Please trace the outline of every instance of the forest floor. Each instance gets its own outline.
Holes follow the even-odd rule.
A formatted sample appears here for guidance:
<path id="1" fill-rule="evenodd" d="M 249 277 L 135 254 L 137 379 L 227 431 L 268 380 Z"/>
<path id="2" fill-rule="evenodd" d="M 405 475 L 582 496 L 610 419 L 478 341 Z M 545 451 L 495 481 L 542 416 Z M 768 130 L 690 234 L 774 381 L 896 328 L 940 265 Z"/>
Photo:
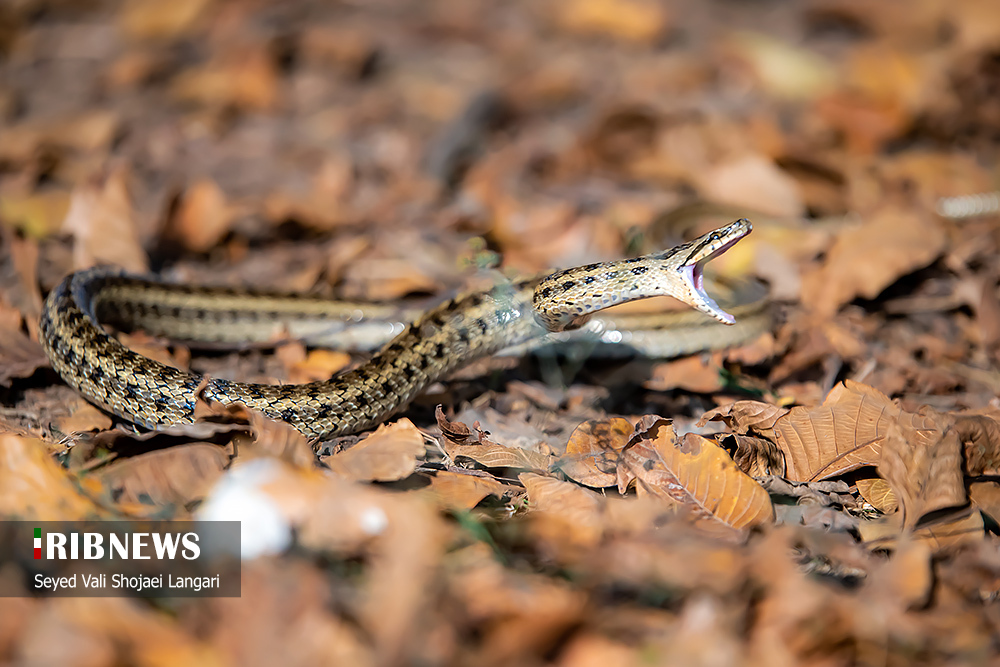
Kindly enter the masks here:
<path id="1" fill-rule="evenodd" d="M 1000 297 L 1000 12 L 994 0 L 756 0 L 604 0 L 369 2 L 210 0 L 14 0 L 0 4 L 0 516 L 9 521 L 243 519 L 243 555 L 240 598 L 31 597 L 25 563 L 0 562 L 0 662 L 29 665 L 627 665 L 994 665 L 1000 652 Z M 772 327 L 746 344 L 673 360 L 536 355 L 485 360 L 431 386 L 400 414 L 373 432 L 317 442 L 256 412 L 205 404 L 201 421 L 148 434 L 92 405 L 54 373 L 38 339 L 45 296 L 70 272 L 104 263 L 182 283 L 304 293 L 422 308 L 471 288 L 567 266 L 626 257 L 651 244 L 664 248 L 740 217 L 751 218 L 755 231 L 710 265 L 721 276 L 758 278 L 770 287 Z M 237 381 L 296 383 L 327 379 L 365 357 L 280 339 L 262 349 L 202 350 L 137 332 L 117 335 L 134 350 L 181 368 Z"/>

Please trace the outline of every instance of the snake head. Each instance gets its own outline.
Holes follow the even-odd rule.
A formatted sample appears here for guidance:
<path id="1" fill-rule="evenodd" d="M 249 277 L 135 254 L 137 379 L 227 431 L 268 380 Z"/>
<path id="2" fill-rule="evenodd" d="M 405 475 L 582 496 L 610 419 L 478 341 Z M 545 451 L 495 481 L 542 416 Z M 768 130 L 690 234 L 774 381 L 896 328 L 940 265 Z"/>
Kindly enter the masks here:
<path id="1" fill-rule="evenodd" d="M 735 323 L 734 317 L 720 308 L 704 289 L 704 264 L 723 253 L 752 231 L 752 223 L 744 217 L 733 223 L 705 234 L 683 245 L 654 255 L 656 259 L 663 261 L 671 282 L 670 291 L 671 295 L 689 305 L 723 323 L 731 325 Z"/>
<path id="2" fill-rule="evenodd" d="M 656 296 L 672 296 L 726 324 L 735 324 L 735 318 L 720 308 L 704 289 L 703 268 L 704 264 L 728 249 L 751 231 L 752 225 L 747 219 L 741 219 L 675 248 L 637 258 L 592 264 L 554 272 L 539 281 L 532 296 L 536 320 L 550 332 L 561 331 L 579 326 L 590 314 L 616 304 Z"/>

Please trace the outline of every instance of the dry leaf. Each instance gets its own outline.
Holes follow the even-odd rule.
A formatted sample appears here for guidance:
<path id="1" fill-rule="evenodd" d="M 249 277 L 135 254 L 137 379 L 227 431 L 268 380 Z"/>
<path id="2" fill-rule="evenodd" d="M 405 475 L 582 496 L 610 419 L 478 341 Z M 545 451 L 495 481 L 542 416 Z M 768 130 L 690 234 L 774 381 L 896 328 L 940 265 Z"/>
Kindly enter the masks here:
<path id="1" fill-rule="evenodd" d="M 795 407 L 776 421 L 772 431 L 762 430 L 761 434 L 773 440 L 784 453 L 788 479 L 795 481 L 811 481 L 833 477 L 866 465 L 877 465 L 880 459 L 881 443 L 890 425 L 899 418 L 900 412 L 887 396 L 872 387 L 848 380 L 832 389 L 822 406 L 815 408 Z"/>
<path id="2" fill-rule="evenodd" d="M 909 126 L 910 116 L 897 100 L 879 99 L 861 95 L 854 91 L 839 91 L 816 100 L 814 107 L 816 116 L 821 119 L 839 134 L 843 136 L 849 151 L 857 154 L 868 155 L 876 152 L 889 140 L 897 136 Z"/>
<path id="3" fill-rule="evenodd" d="M 211 0 L 173 0 L 161 3 L 151 3 L 140 0 L 131 0 L 124 5 L 118 21 L 124 34 L 130 38 L 139 41 L 174 38 L 183 35 L 192 29 L 198 19 L 211 4 Z"/>
<path id="4" fill-rule="evenodd" d="M 558 5 L 559 9 L 555 17 L 557 25 L 565 31 L 581 35 L 605 35 L 627 41 L 646 43 L 653 42 L 662 36 L 669 25 L 668 16 L 662 5 L 644 0 L 572 0 Z"/>
<path id="5" fill-rule="evenodd" d="M 799 505 L 819 508 L 828 507 L 835 504 L 852 507 L 856 505 L 852 496 L 848 494 L 849 486 L 843 481 L 799 482 L 789 482 L 783 478 L 772 475 L 759 481 L 772 497 L 780 495 L 790 498 L 797 498 Z"/>
<path id="6" fill-rule="evenodd" d="M 711 393 L 721 390 L 723 386 L 721 370 L 723 366 L 723 352 L 716 352 L 709 355 L 696 355 L 658 364 L 653 367 L 650 379 L 642 383 L 645 388 L 655 391 L 665 391 L 677 388 L 698 393 Z"/>
<path id="7" fill-rule="evenodd" d="M 761 155 L 749 154 L 695 173 L 698 188 L 705 199 L 732 205 L 743 206 L 774 216 L 799 217 L 804 213 L 804 204 L 799 186 L 793 178 L 775 165 L 773 161 Z"/>
<path id="8" fill-rule="evenodd" d="M 39 341 L 39 324 L 43 303 L 38 277 L 39 246 L 37 242 L 31 239 L 23 239 L 5 230 L 0 230 L 0 238 L 9 250 L 10 259 L 14 267 L 16 279 L 9 290 L 5 290 L 1 298 L 18 310 L 24 319 L 29 333 L 32 340 Z M 0 319 L 6 319 L 6 314 Z"/>
<path id="9" fill-rule="evenodd" d="M 308 351 L 304 358 L 292 364 L 288 369 L 288 377 L 290 382 L 299 384 L 320 381 L 326 381 L 350 365 L 352 356 L 342 351 L 317 349 Z"/>
<path id="10" fill-rule="evenodd" d="M 417 460 L 423 456 L 425 449 L 423 434 L 413 424 L 410 420 L 404 418 L 390 424 L 383 424 L 373 433 L 352 447 L 323 460 L 333 471 L 346 478 L 355 481 L 379 481 L 383 482 L 400 480 L 410 475 L 417 465 Z"/>
<path id="11" fill-rule="evenodd" d="M 196 421 L 192 423 L 179 423 L 163 427 L 156 430 L 139 433 L 127 432 L 118 428 L 97 433 L 92 439 L 95 446 L 110 450 L 121 448 L 120 440 L 125 447 L 135 443 L 144 443 L 155 439 L 176 438 L 186 440 L 207 441 L 223 434 L 243 434 L 247 432 L 245 410 L 242 405 L 232 405 L 232 412 L 219 418 L 220 413 L 216 412 L 211 413 L 219 421 Z M 200 414 L 196 405 L 196 419 L 208 416 L 205 412 Z"/>
<path id="12" fill-rule="evenodd" d="M 452 421 L 447 418 L 444 412 L 442 405 L 438 404 L 435 409 L 435 416 L 437 424 L 440 429 L 443 436 L 448 440 L 453 443 L 461 445 L 478 443 L 482 441 L 484 435 L 479 431 L 473 429 L 461 421 Z"/>
<path id="13" fill-rule="evenodd" d="M 737 466 L 744 472 L 752 477 L 758 478 L 773 475 L 784 477 L 785 469 L 784 456 L 774 443 L 763 438 L 735 434 L 723 440 L 723 445 L 727 448 Z M 735 450 L 730 444 L 735 443 Z"/>
<path id="14" fill-rule="evenodd" d="M 973 508 L 964 508 L 935 520 L 932 525 L 928 524 L 913 531 L 904 531 L 902 523 L 902 513 L 898 512 L 887 516 L 877 521 L 863 521 L 859 523 L 858 530 L 863 542 L 870 548 L 875 549 L 893 548 L 904 533 L 907 540 L 927 544 L 937 554 L 958 549 L 965 545 L 982 543 L 984 533 L 984 524 L 981 512 Z"/>
<path id="15" fill-rule="evenodd" d="M 117 112 L 106 109 L 89 110 L 37 120 L 32 119 L 17 125 L 5 127 L 4 141 L 0 143 L 0 159 L 30 164 L 40 150 L 45 149 L 54 150 L 58 153 L 80 152 L 85 153 L 96 153 L 106 150 L 117 135 L 121 120 Z"/>
<path id="16" fill-rule="evenodd" d="M 994 600 L 1000 597 L 1000 554 L 993 539 L 989 538 L 969 545 L 941 563 L 935 572 L 937 583 L 935 592 L 945 591 L 949 594 L 958 593 L 955 599 L 964 600 Z M 972 611 L 969 607 L 965 607 L 966 611 Z"/>
<path id="17" fill-rule="evenodd" d="M 920 103 L 920 97 L 927 86 L 928 81 L 914 55 L 884 43 L 872 43 L 860 46 L 851 53 L 850 64 L 850 77 L 854 86 L 868 97 L 896 102 L 898 106 L 910 107 Z"/>
<path id="18" fill-rule="evenodd" d="M 7 434 L 0 434 L 0 516 L 18 518 L 22 520 L 61 521 L 91 519 L 109 516 L 109 512 L 96 504 L 81 491 L 88 490 L 96 495 L 102 490 L 96 483 L 76 479 L 50 458 L 46 442 Z"/>
<path id="19" fill-rule="evenodd" d="M 624 459 L 619 468 L 619 489 L 623 492 L 633 478 L 654 494 L 668 497 L 692 509 L 698 518 L 708 520 L 739 530 L 750 526 L 773 521 L 774 514 L 768 494 L 759 484 L 740 470 L 726 452 L 713 441 L 690 433 L 679 442 L 669 421 L 647 416 L 636 427 L 635 433 L 624 452 Z"/>
<path id="20" fill-rule="evenodd" d="M 956 430 L 952 428 L 948 416 L 925 410 L 911 418 L 889 424 L 882 447 L 881 459 L 878 465 L 878 472 L 892 487 L 900 503 L 904 528 L 911 529 L 927 514 L 943 509 L 965 505 L 967 501 L 962 470 L 961 444 Z"/>
<path id="21" fill-rule="evenodd" d="M 168 347 L 164 338 L 152 337 L 141 331 L 130 333 L 118 333 L 118 339 L 133 351 L 167 365 L 184 370 L 188 370 L 191 354 L 187 347 L 178 344 Z"/>
<path id="22" fill-rule="evenodd" d="M 483 633 L 468 659 L 469 664 L 493 666 L 534 663 L 534 656 L 551 653 L 564 641 L 568 633 L 582 621 L 586 613 L 587 597 L 583 592 L 556 579 L 503 567 L 488 550 L 470 548 L 460 555 L 462 567 L 450 580 L 448 584 L 460 606 L 456 613 Z"/>
<path id="23" fill-rule="evenodd" d="M 423 271 L 417 262 L 404 259 L 383 259 L 359 258 L 346 267 L 344 273 L 345 295 L 349 297 L 377 301 L 391 301 L 415 293 L 432 293 L 438 291 L 440 286 L 437 280 Z"/>
<path id="24" fill-rule="evenodd" d="M 554 546 L 585 547 L 594 545 L 600 540 L 603 530 L 602 514 L 603 508 L 603 498 L 593 491 L 572 483 L 532 473 L 521 473 L 519 478 L 526 490 L 535 521 L 532 527 L 534 534 Z M 542 516 L 534 516 L 534 512 L 540 512 Z"/>
<path id="25" fill-rule="evenodd" d="M 616 471 L 619 464 L 622 450 L 626 445 L 634 429 L 630 421 L 620 418 L 602 420 L 594 420 L 583 423 L 571 434 L 564 454 L 553 464 L 553 468 L 559 469 L 571 479 L 587 486 L 598 488 L 612 486 L 616 483 Z"/>
<path id="26" fill-rule="evenodd" d="M 277 457 L 297 467 L 306 468 L 312 468 L 315 464 L 316 458 L 313 450 L 305 436 L 288 423 L 275 420 L 256 410 L 246 410 L 246 417 L 251 427 L 254 438 L 254 444 L 253 453 Z"/>
<path id="27" fill-rule="evenodd" d="M 995 407 L 984 410 L 964 412 L 953 416 L 953 424 L 964 446 L 965 468 L 966 474 L 972 476 L 1000 474 L 1000 412 Z"/>
<path id="28" fill-rule="evenodd" d="M 532 509 L 537 511 L 554 512 L 565 515 L 580 511 L 584 515 L 592 517 L 600 513 L 602 505 L 602 497 L 595 492 L 573 483 L 534 473 L 522 473 L 518 476 L 527 491 Z"/>
<path id="29" fill-rule="evenodd" d="M 707 538 L 703 532 L 682 521 L 672 520 L 663 515 L 661 502 L 661 514 L 653 530 L 648 530 L 633 537 L 622 535 L 604 543 L 591 564 L 592 572 L 608 578 L 618 587 L 640 591 L 656 588 L 663 590 L 711 592 L 722 597 L 733 594 L 746 580 L 746 573 L 741 571 L 745 565 L 745 555 L 733 548 L 732 541 Z M 615 529 L 610 515 L 606 521 L 609 530 Z M 622 503 L 633 504 L 636 499 L 618 499 Z M 615 499 L 609 498 L 607 503 L 610 508 Z"/>
<path id="30" fill-rule="evenodd" d="M 968 492 L 972 503 L 995 524 L 1000 525 L 1000 483 L 991 481 L 984 481 L 982 482 L 974 482 L 970 484 Z"/>
<path id="31" fill-rule="evenodd" d="M 381 656 L 375 664 L 401 664 L 403 655 L 419 650 L 427 619 L 432 617 L 428 584 L 442 558 L 444 529 L 432 506 L 408 494 L 400 495 L 348 481 L 341 476 L 313 470 L 295 468 L 275 459 L 260 459 L 232 466 L 200 509 L 204 518 L 242 519 L 245 535 L 257 539 L 269 531 L 283 531 L 288 538 L 269 547 L 285 548 L 293 530 L 303 548 L 345 556 L 364 556 L 367 563 L 364 580 L 359 582 L 357 620 Z M 392 425 L 404 431 L 415 429 L 404 420 Z"/>
<path id="32" fill-rule="evenodd" d="M 744 32 L 737 35 L 727 44 L 734 54 L 746 61 L 764 89 L 777 96 L 793 99 L 813 98 L 831 89 L 836 80 L 833 66 L 815 52 L 784 42 L 765 34 Z"/>
<path id="33" fill-rule="evenodd" d="M 176 212 L 170 222 L 170 234 L 177 239 L 189 250 L 196 252 L 205 252 L 216 246 L 229 231 L 236 216 L 236 210 L 227 203 L 226 196 L 214 180 L 202 179 L 191 185 L 182 196 Z"/>
<path id="34" fill-rule="evenodd" d="M 896 511 L 899 506 L 897 498 L 890 485 L 886 480 L 879 478 L 861 479 L 857 480 L 856 485 L 858 492 L 865 501 L 883 514 L 890 514 Z"/>
<path id="35" fill-rule="evenodd" d="M 433 606 L 435 599 L 427 582 L 433 581 L 445 550 L 444 528 L 430 504 L 412 502 L 413 498 L 388 496 L 381 505 L 388 520 L 387 529 L 373 550 L 367 585 L 360 595 L 360 620 L 375 648 L 375 665 L 403 665 L 424 646 L 437 614 Z"/>
<path id="36" fill-rule="evenodd" d="M 176 76 L 171 85 L 171 94 L 181 102 L 192 102 L 215 108 L 233 107 L 255 111 L 271 109 L 278 98 L 278 75 L 271 53 L 265 48 L 255 45 L 234 49 L 206 64 L 188 69 Z"/>
<path id="37" fill-rule="evenodd" d="M 477 445 L 454 445 L 445 447 L 447 453 L 454 459 L 461 457 L 466 457 L 487 468 L 517 468 L 529 470 L 548 471 L 552 459 L 549 455 L 520 448 L 510 448 L 494 443 L 485 443 Z"/>
<path id="38" fill-rule="evenodd" d="M 568 642 L 561 652 L 558 660 L 553 667 L 605 667 L 609 665 L 637 665 L 641 663 L 640 654 L 640 649 L 623 641 L 616 640 L 594 633 L 576 633 Z"/>
<path id="39" fill-rule="evenodd" d="M 22 319 L 20 313 L 0 303 L 0 385 L 9 387 L 12 379 L 30 377 L 37 369 L 49 366 L 49 360 L 40 344 L 30 338 L 21 331 L 21 323 Z"/>
<path id="40" fill-rule="evenodd" d="M 679 505 L 673 499 L 646 494 L 631 496 L 606 496 L 605 501 L 605 534 L 613 539 L 625 536 L 641 539 L 656 531 L 678 516 Z"/>
<path id="41" fill-rule="evenodd" d="M 151 665 L 184 664 L 219 665 L 223 660 L 218 648 L 211 646 L 203 639 L 194 637 L 162 614 L 137 600 L 124 597 L 91 597 L 67 600 L 66 604 L 49 605 L 44 614 L 44 631 L 38 627 L 39 615 L 25 625 L 25 660 L 32 663 L 69 665 L 85 663 L 92 665 L 111 665 L 127 656 L 137 664 Z M 54 642 L 48 632 L 56 632 L 63 639 Z"/>
<path id="42" fill-rule="evenodd" d="M 74 237 L 73 266 L 77 269 L 87 268 L 98 264 L 108 264 L 122 267 L 133 273 L 142 273 L 148 270 L 148 259 L 139 239 L 139 232 L 127 187 L 127 175 L 124 169 L 118 168 L 101 185 L 91 184 L 77 187 L 72 194 L 69 210 L 61 228 Z"/>
<path id="43" fill-rule="evenodd" d="M 359 75 L 377 53 L 378 45 L 373 36 L 366 31 L 364 24 L 342 24 L 338 22 L 332 25 L 307 25 L 301 37 L 302 58 L 319 66 L 336 68 L 353 75 Z"/>
<path id="44" fill-rule="evenodd" d="M 202 499 L 209 489 L 221 476 L 229 461 L 229 456 L 223 447 L 206 443 L 193 443 L 145 453 L 112 463 L 90 475 L 100 482 L 118 502 L 149 504 L 160 506 L 169 505 L 183 506 L 193 501 Z"/>
<path id="45" fill-rule="evenodd" d="M 716 596 L 695 594 L 687 599 L 677 624 L 669 630 L 659 642 L 662 648 L 658 655 L 666 665 L 733 665 L 741 663 L 744 657 L 745 648 L 740 638 L 732 633 L 732 622 L 726 604 Z"/>
<path id="46" fill-rule="evenodd" d="M 788 409 L 756 401 L 737 401 L 728 405 L 716 408 L 705 413 L 697 423 L 699 427 L 705 426 L 709 421 L 723 421 L 726 425 L 737 433 L 743 435 L 753 432 L 765 434 L 772 432 L 778 419 L 782 417 L 788 413 Z"/>
<path id="47" fill-rule="evenodd" d="M 77 408 L 71 414 L 56 421 L 55 428 L 62 433 L 71 434 L 92 431 L 102 431 L 110 428 L 113 420 L 104 412 L 81 399 Z"/>
<path id="48" fill-rule="evenodd" d="M 900 609 L 920 608 L 927 604 L 934 583 L 931 562 L 932 551 L 928 544 L 922 541 L 903 541 L 887 562 L 874 570 L 865 583 L 872 600 L 881 605 L 893 605 Z"/>
<path id="49" fill-rule="evenodd" d="M 45 190 L 21 197 L 13 193 L 0 193 L 0 218 L 22 232 L 26 237 L 38 239 L 46 238 L 58 230 L 69 209 L 70 197 L 67 191 L 60 189 L 56 190 Z"/>
<path id="50" fill-rule="evenodd" d="M 823 316 L 831 316 L 843 305 L 858 297 L 873 299 L 899 278 L 931 263 L 944 251 L 947 241 L 944 230 L 928 213 L 917 210 L 906 210 L 886 207 L 875 213 L 864 224 L 845 227 L 839 231 L 822 267 L 804 276 L 802 302 L 813 311 Z"/>
<path id="51" fill-rule="evenodd" d="M 264 203 L 265 215 L 275 224 L 290 220 L 322 232 L 327 232 L 358 221 L 359 213 L 351 205 L 355 184 L 353 163 L 346 155 L 326 159 L 317 172 L 313 182 L 313 189 L 307 194 L 276 192 L 269 195 Z M 334 246 L 329 263 L 335 270 L 331 275 L 341 274 L 353 259 L 369 249 L 371 241 L 362 237 L 351 239 L 342 239 Z"/>
<path id="52" fill-rule="evenodd" d="M 754 401 L 741 401 L 707 412 L 699 422 L 700 426 L 710 420 L 722 420 L 739 434 L 757 434 L 775 443 L 784 454 L 787 478 L 793 481 L 809 481 L 831 477 L 865 465 L 877 465 L 879 458 L 879 447 L 888 424 L 901 413 L 886 395 L 873 388 L 849 380 L 834 387 L 821 407 L 796 407 L 789 410 Z"/>
<path id="53" fill-rule="evenodd" d="M 345 620 L 333 610 L 335 596 L 324 573 L 300 560 L 257 559 L 244 561 L 242 568 L 241 598 L 220 598 L 213 600 L 206 610 L 212 617 L 212 623 L 198 636 L 218 649 L 222 657 L 218 659 L 231 664 L 350 665 L 360 667 L 372 667 L 375 663 L 370 639 L 354 619 Z"/>
<path id="54" fill-rule="evenodd" d="M 358 216 L 342 201 L 333 203 L 317 193 L 307 196 L 281 192 L 269 194 L 264 204 L 264 216 L 276 225 L 289 220 L 294 220 L 322 232 L 326 232 L 356 221 Z M 344 266 L 350 266 L 348 262 L 337 260 L 343 257 L 353 259 L 369 249 L 369 240 L 356 239 L 344 249 L 337 248 L 330 259 L 337 264 L 338 272 L 342 274 Z"/>
<path id="55" fill-rule="evenodd" d="M 485 498 L 490 495 L 501 497 L 511 491 L 509 487 L 491 478 L 449 471 L 438 471 L 430 477 L 429 492 L 437 504 L 452 510 L 469 510 L 476 506 Z"/>

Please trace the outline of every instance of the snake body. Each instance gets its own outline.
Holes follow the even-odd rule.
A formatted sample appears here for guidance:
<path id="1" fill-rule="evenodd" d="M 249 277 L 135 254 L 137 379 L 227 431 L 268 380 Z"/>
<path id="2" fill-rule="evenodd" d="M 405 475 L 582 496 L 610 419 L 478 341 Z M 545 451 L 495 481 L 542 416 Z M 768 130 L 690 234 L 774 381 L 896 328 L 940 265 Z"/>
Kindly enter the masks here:
<path id="1" fill-rule="evenodd" d="M 637 258 L 585 265 L 468 294 L 442 303 L 411 323 L 362 366 L 328 381 L 299 385 L 272 385 L 235 382 L 186 372 L 135 353 L 103 330 L 101 321 L 123 327 L 139 326 L 149 333 L 190 340 L 233 342 L 237 339 L 266 340 L 275 333 L 274 321 L 295 334 L 295 316 L 329 316 L 340 321 L 354 319 L 357 308 L 306 297 L 293 298 L 163 284 L 103 268 L 83 270 L 66 277 L 47 297 L 40 324 L 42 344 L 56 372 L 88 399 L 125 419 L 148 428 L 193 421 L 197 396 L 227 404 L 238 403 L 289 423 L 310 438 L 329 438 L 373 427 L 406 405 L 423 388 L 473 360 L 506 348 L 543 340 L 547 333 L 579 329 L 593 313 L 615 304 L 651 296 L 670 295 L 724 323 L 733 324 L 733 317 L 722 309 L 704 292 L 702 266 L 750 232 L 752 224 L 744 218 L 675 248 Z M 701 342 L 701 348 L 718 346 Z"/>

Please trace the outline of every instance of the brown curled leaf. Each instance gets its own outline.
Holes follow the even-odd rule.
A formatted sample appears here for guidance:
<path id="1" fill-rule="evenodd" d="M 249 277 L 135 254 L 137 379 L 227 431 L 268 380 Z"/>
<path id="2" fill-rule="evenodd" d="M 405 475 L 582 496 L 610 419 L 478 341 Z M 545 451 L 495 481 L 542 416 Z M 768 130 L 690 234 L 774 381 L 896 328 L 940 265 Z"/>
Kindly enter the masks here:
<path id="1" fill-rule="evenodd" d="M 232 224 L 236 218 L 236 210 L 227 200 L 224 192 L 214 180 L 202 178 L 188 188 L 181 197 L 175 213 L 169 220 L 167 234 L 179 241 L 188 249 L 197 252 L 205 252 L 216 246 L 230 230 Z"/>
<path id="2" fill-rule="evenodd" d="M 878 463 L 880 443 L 889 425 L 901 412 L 885 394 L 869 386 L 848 380 L 834 387 L 822 405 L 814 408 L 798 407 L 787 410 L 756 401 L 740 401 L 706 413 L 699 424 L 712 420 L 722 420 L 738 434 L 756 435 L 775 443 L 784 456 L 786 468 L 784 476 L 793 481 L 810 481 L 832 477 L 857 468 Z"/>
<path id="3" fill-rule="evenodd" d="M 203 498 L 212 485 L 220 478 L 229 462 L 229 455 L 224 448 L 208 443 L 192 443 L 149 452 L 117 461 L 93 473 L 119 502 L 130 502 L 160 506 L 169 505 L 183 505 Z"/>
<path id="4" fill-rule="evenodd" d="M 444 413 L 442 406 L 440 404 L 435 407 L 435 418 L 443 436 L 450 441 L 459 444 L 473 444 L 480 441 L 475 431 L 463 422 L 449 420 Z"/>
<path id="5" fill-rule="evenodd" d="M 603 530 L 603 516 L 604 500 L 599 494 L 573 483 L 533 473 L 522 473 L 518 478 L 526 488 L 531 509 L 542 514 L 536 518 L 535 533 L 547 541 L 572 546 L 593 546 L 600 540 Z"/>
<path id="6" fill-rule="evenodd" d="M 254 453 L 278 457 L 298 467 L 307 468 L 313 468 L 316 458 L 312 448 L 304 435 L 288 423 L 271 419 L 261 412 L 254 410 L 247 410 L 248 418 L 254 439 Z"/>
<path id="7" fill-rule="evenodd" d="M 571 479 L 587 486 L 598 488 L 613 486 L 616 482 L 616 471 L 621 458 L 621 452 L 627 444 L 634 429 L 628 420 L 620 418 L 593 420 L 585 422 L 575 429 L 568 442 L 565 454 L 552 465 L 559 469 Z"/>
<path id="8" fill-rule="evenodd" d="M 470 510 L 490 495 L 500 497 L 510 492 L 511 488 L 490 477 L 480 476 L 449 471 L 437 471 L 430 479 L 430 486 L 428 491 L 438 505 L 454 510 Z"/>
<path id="9" fill-rule="evenodd" d="M 710 355 L 705 354 L 685 357 L 657 364 L 653 367 L 650 379 L 642 383 L 645 388 L 655 391 L 666 391 L 678 388 L 697 393 L 712 393 L 720 390 L 724 387 L 720 370 L 723 366 L 723 352 L 716 352 Z"/>
<path id="10" fill-rule="evenodd" d="M 670 421 L 648 415 L 641 420 L 624 453 L 623 461 L 619 469 L 619 488 L 622 492 L 633 479 L 654 495 L 669 497 L 692 510 L 699 520 L 737 530 L 772 521 L 774 514 L 768 494 L 757 482 L 741 471 L 727 453 L 712 440 L 693 434 L 678 440 Z"/>
<path id="11" fill-rule="evenodd" d="M 763 438 L 734 434 L 724 439 L 722 443 L 741 470 L 752 477 L 762 477 L 770 475 L 785 476 L 785 464 L 783 454 L 772 441 Z"/>
<path id="12" fill-rule="evenodd" d="M 103 263 L 120 266 L 134 273 L 142 273 L 148 270 L 148 258 L 141 244 L 136 214 L 128 190 L 128 174 L 124 168 L 117 168 L 102 182 L 93 182 L 79 186 L 74 190 L 67 214 L 62 226 L 63 231 L 73 236 L 73 263 L 75 268 L 80 269 Z"/>
<path id="13" fill-rule="evenodd" d="M 1000 410 L 989 408 L 985 410 L 965 413 L 954 416 L 953 424 L 963 445 L 966 473 L 971 476 L 990 475 L 1000 475 Z"/>
<path id="14" fill-rule="evenodd" d="M 419 458 L 423 456 L 425 448 L 423 435 L 410 420 L 404 418 L 394 423 L 381 425 L 376 431 L 352 447 L 327 458 L 326 462 L 334 472 L 354 481 L 376 481 L 385 482 L 399 480 L 409 476 L 415 469 Z"/>
<path id="15" fill-rule="evenodd" d="M 846 226 L 839 230 L 824 264 L 803 278 L 802 302 L 815 312 L 823 316 L 831 316 L 843 305 L 860 296 L 871 300 L 903 275 L 928 265 L 940 255 L 947 245 L 947 237 L 941 224 L 918 208 L 901 209 L 888 206 L 872 214 L 864 225 Z"/>
<path id="16" fill-rule="evenodd" d="M 444 447 L 448 454 L 454 459 L 466 457 L 487 468 L 518 468 L 528 470 L 547 471 L 552 458 L 546 454 L 519 448 L 512 448 L 493 443 L 486 443 L 477 445 L 457 445 Z"/>
<path id="17" fill-rule="evenodd" d="M 764 434 L 772 431 L 777 420 L 788 413 L 788 409 L 757 401 L 745 400 L 732 403 L 706 412 L 697 424 L 700 428 L 710 421 L 722 421 L 738 434 L 746 434 L 752 432 Z"/>
<path id="18" fill-rule="evenodd" d="M 771 433 L 764 431 L 762 435 L 773 440 L 785 455 L 788 479 L 795 481 L 811 481 L 830 478 L 861 467 L 878 465 L 882 442 L 889 427 L 900 416 L 900 411 L 885 394 L 869 386 L 848 380 L 832 389 L 822 406 L 814 408 L 796 407 L 777 420 Z"/>
<path id="19" fill-rule="evenodd" d="M 983 514 L 973 508 L 963 508 L 937 518 L 932 522 L 908 533 L 906 539 L 927 544 L 935 554 L 951 551 L 966 545 L 973 545 L 982 543 L 984 532 Z M 876 549 L 894 548 L 904 531 L 900 512 L 872 521 L 862 521 L 857 527 L 862 540 L 869 548 Z"/>
<path id="20" fill-rule="evenodd" d="M 992 481 L 984 481 L 982 482 L 973 482 L 969 487 L 968 493 L 973 504 L 996 524 L 1000 524 L 1000 483 Z"/>
<path id="21" fill-rule="evenodd" d="M 884 514 L 890 514 L 896 511 L 899 506 L 898 500 L 890 485 L 886 480 L 879 478 L 873 478 L 871 479 L 863 479 L 857 480 L 856 485 L 858 492 L 864 500 L 880 512 Z"/>
<path id="22" fill-rule="evenodd" d="M 963 478 L 961 444 L 957 430 L 953 428 L 949 416 L 925 409 L 920 413 L 890 424 L 882 449 L 882 456 L 878 466 L 879 474 L 889 482 L 898 498 L 902 512 L 904 528 L 911 529 L 927 514 L 943 509 L 965 505 L 967 501 Z"/>
<path id="23" fill-rule="evenodd" d="M 12 379 L 30 377 L 37 369 L 49 366 L 49 361 L 40 344 L 22 332 L 21 327 L 22 318 L 19 312 L 0 304 L 0 385 L 10 387 Z"/>
<path id="24" fill-rule="evenodd" d="M 104 490 L 94 480 L 72 474 L 66 470 L 50 456 L 45 442 L 8 433 L 0 435 L 0 502 L 0 515 L 7 517 L 16 517 L 23 520 L 60 521 L 112 517 L 113 513 L 106 507 L 93 500 Z"/>
<path id="25" fill-rule="evenodd" d="M 82 433 L 90 431 L 101 431 L 112 428 L 112 418 L 80 397 L 73 406 L 70 402 L 72 413 L 56 419 L 53 426 L 58 432 L 69 434 Z"/>

